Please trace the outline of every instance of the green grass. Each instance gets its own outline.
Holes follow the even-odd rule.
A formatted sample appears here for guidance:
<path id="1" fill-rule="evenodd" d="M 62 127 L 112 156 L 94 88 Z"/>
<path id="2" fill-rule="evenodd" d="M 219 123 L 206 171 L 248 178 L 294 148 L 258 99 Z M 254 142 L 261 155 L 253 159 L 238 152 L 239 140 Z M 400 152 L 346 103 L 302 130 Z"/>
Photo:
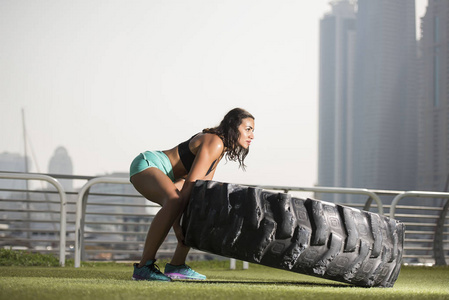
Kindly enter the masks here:
<path id="1" fill-rule="evenodd" d="M 394 288 L 361 288 L 300 274 L 270 268 L 250 263 L 250 270 L 241 270 L 241 263 L 238 270 L 229 270 L 229 261 L 213 261 L 211 262 L 190 262 L 191 267 L 207 276 L 208 280 L 204 282 L 136 282 L 131 280 L 132 270 L 131 264 L 117 263 L 90 263 L 76 269 L 72 266 L 60 267 L 25 266 L 0 266 L 0 299 L 62 299 L 67 300 L 93 299 L 97 300 L 126 299 L 253 299 L 322 299 L 326 298 L 343 299 L 449 299 L 449 267 L 403 267 Z M 164 268 L 164 261 L 158 265 Z M 0 263 L 2 257 L 0 252 Z"/>
<path id="2" fill-rule="evenodd" d="M 51 267 L 51 266 L 55 267 L 59 266 L 59 260 L 54 255 L 35 253 L 31 253 L 24 251 L 14 251 L 6 249 L 0 249 L 0 266 L 44 266 Z"/>

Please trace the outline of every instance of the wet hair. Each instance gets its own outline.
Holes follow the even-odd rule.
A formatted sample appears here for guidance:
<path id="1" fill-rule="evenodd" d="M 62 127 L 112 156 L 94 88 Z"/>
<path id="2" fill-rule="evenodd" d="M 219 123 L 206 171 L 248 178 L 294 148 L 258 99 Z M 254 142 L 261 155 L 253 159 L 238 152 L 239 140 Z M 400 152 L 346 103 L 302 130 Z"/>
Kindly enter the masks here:
<path id="1" fill-rule="evenodd" d="M 223 141 L 226 153 L 226 159 L 232 161 L 238 161 L 240 167 L 245 171 L 245 167 L 244 161 L 250 150 L 244 148 L 239 145 L 238 140 L 240 136 L 239 129 L 243 119 L 250 118 L 255 119 L 250 113 L 243 109 L 239 108 L 234 108 L 226 114 L 221 122 L 217 127 L 204 129 L 202 133 L 210 133 L 218 135 Z"/>

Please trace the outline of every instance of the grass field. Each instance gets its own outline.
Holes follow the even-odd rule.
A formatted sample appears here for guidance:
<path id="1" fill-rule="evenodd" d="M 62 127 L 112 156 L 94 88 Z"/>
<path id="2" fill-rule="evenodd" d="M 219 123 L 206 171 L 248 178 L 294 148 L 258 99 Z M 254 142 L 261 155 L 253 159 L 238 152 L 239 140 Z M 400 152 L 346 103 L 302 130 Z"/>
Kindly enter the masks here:
<path id="1" fill-rule="evenodd" d="M 60 267 L 16 266 L 0 266 L 0 299 L 59 299 L 70 300 L 93 299 L 97 300 L 126 299 L 244 299 L 353 299 L 449 299 L 449 267 L 403 267 L 394 288 L 362 288 L 304 275 L 251 264 L 249 270 L 238 269 L 229 271 L 229 261 L 212 261 L 210 262 L 190 262 L 191 267 L 209 278 L 203 282 L 186 282 L 180 281 L 168 283 L 158 282 L 136 282 L 131 280 L 132 270 L 131 264 L 119 263 L 90 263 L 76 269 L 72 266 Z M 158 264 L 163 269 L 164 261 Z"/>

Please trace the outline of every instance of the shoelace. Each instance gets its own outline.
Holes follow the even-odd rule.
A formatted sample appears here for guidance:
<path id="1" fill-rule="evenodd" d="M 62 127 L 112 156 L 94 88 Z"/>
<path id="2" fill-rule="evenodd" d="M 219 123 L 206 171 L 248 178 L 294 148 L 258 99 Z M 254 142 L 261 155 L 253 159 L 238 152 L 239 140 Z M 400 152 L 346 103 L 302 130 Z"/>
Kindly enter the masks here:
<path id="1" fill-rule="evenodd" d="M 154 271 L 155 273 L 162 274 L 162 272 L 161 272 L 159 267 L 157 266 L 159 265 L 157 265 L 153 263 L 154 264 L 152 264 L 147 267 L 151 269 L 150 270 Z"/>
<path id="2" fill-rule="evenodd" d="M 189 266 L 185 264 L 184 263 L 184 267 L 188 270 L 186 271 L 190 274 L 195 273 L 195 271 Z"/>

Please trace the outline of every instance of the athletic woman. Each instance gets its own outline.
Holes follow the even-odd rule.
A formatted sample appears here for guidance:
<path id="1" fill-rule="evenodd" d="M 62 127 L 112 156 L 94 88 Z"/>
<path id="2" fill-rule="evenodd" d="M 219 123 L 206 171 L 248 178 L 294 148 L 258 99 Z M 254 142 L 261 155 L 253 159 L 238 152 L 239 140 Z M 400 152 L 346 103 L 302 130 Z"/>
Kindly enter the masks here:
<path id="1" fill-rule="evenodd" d="M 185 261 L 190 248 L 183 243 L 184 238 L 180 223 L 181 216 L 187 204 L 191 192 L 196 180 L 212 180 L 219 162 L 225 155 L 227 160 L 236 161 L 243 170 L 245 167 L 244 160 L 248 153 L 251 142 L 254 138 L 254 116 L 239 107 L 228 112 L 217 127 L 205 129 L 188 140 L 171 149 L 163 151 L 147 151 L 140 154 L 134 159 L 130 167 L 130 181 L 139 193 L 147 199 L 160 205 L 161 208 L 154 218 L 148 231 L 140 263 L 134 264 L 133 280 L 148 280 L 171 281 L 171 279 L 181 279 L 204 280 L 206 276 L 199 274 L 186 265 Z M 170 263 L 166 264 L 164 275 L 155 263 L 157 251 L 167 235 L 172 226 L 178 241 L 176 249 Z"/>

